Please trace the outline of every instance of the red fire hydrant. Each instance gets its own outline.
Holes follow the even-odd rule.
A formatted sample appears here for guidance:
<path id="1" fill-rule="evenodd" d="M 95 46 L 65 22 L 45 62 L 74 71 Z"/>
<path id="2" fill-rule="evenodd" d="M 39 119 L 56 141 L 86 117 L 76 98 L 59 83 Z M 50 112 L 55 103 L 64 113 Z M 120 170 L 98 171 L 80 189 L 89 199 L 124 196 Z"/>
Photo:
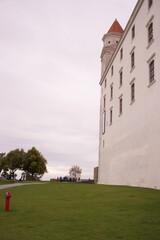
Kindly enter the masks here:
<path id="1" fill-rule="evenodd" d="M 5 197 L 6 197 L 5 202 L 5 211 L 9 211 L 10 202 L 11 194 L 10 192 L 6 192 Z"/>

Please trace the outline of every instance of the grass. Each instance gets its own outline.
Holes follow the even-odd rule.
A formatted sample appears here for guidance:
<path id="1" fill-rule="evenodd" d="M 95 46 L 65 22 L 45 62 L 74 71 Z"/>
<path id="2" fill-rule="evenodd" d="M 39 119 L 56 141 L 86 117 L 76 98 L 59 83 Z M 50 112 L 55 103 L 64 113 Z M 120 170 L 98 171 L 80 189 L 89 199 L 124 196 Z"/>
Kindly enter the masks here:
<path id="1" fill-rule="evenodd" d="M 14 180 L 0 180 L 0 185 L 9 184 L 14 183 Z"/>
<path id="2" fill-rule="evenodd" d="M 46 182 L 47 183 L 49 181 L 42 181 L 28 180 L 19 181 L 17 180 L 0 180 L 0 185 L 8 184 L 17 183 L 32 183 L 33 181 L 33 183 L 37 182 L 41 182 L 45 183 Z"/>
<path id="3" fill-rule="evenodd" d="M 16 240 L 20 239 L 27 240 L 70 240 L 74 239 L 79 240 L 113 240 L 117 239 L 134 240 L 159 240 L 160 232 L 160 191 L 156 190 L 139 188 L 85 184 L 63 183 L 50 183 L 39 185 L 30 185 L 26 186 L 0 190 L 0 240 Z M 4 212 L 4 195 L 9 189 L 12 195 L 10 210 L 9 212 Z"/>

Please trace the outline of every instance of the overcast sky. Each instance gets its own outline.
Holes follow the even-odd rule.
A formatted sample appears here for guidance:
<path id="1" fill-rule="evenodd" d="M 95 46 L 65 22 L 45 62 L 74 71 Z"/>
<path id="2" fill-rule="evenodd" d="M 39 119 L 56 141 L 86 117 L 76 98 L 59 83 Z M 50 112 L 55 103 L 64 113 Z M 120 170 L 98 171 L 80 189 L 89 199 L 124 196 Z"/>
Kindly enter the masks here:
<path id="1" fill-rule="evenodd" d="M 37 148 L 44 156 L 48 162 L 48 173 L 44 175 L 44 179 L 48 179 L 60 176 L 68 175 L 69 168 L 75 165 L 79 165 L 82 169 L 82 178 L 93 178 L 93 168 L 98 165 L 99 104 L 100 90 L 99 84 L 100 76 L 100 57 L 102 46 L 102 38 L 116 18 L 124 28 L 129 19 L 137 0 L 35 0 L 0 0 L 0 111 L 0 152 L 6 152 L 18 148 L 22 148 L 26 151 L 33 146 Z"/>

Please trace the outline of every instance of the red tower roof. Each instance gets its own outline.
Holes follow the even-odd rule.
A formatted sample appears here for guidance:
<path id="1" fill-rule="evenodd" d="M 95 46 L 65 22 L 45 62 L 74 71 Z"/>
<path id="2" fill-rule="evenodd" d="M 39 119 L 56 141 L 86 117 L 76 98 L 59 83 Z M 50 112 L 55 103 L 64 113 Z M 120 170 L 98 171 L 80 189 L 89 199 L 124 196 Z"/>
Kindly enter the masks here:
<path id="1" fill-rule="evenodd" d="M 123 33 L 123 30 L 121 26 L 117 20 L 116 18 L 112 25 L 108 31 L 108 33 L 112 32 L 116 32 Z"/>

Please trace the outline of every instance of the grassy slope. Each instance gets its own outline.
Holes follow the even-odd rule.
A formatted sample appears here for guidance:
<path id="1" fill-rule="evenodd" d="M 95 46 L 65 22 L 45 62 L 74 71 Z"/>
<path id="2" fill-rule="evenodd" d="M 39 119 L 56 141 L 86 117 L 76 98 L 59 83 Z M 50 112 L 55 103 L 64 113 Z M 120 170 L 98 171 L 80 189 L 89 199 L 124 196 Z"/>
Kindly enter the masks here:
<path id="1" fill-rule="evenodd" d="M 27 240 L 49 240 L 53 239 L 58 240 L 69 240 L 73 239 L 80 240 L 111 240 L 115 239 L 136 240 L 159 240 L 160 232 L 160 191 L 148 189 L 97 185 L 61 183 L 51 183 L 43 185 L 32 185 L 14 188 L 10 189 L 12 195 L 10 212 L 4 212 L 4 193 L 9 190 L 0 190 L 0 240 L 16 240 L 20 239 Z"/>

